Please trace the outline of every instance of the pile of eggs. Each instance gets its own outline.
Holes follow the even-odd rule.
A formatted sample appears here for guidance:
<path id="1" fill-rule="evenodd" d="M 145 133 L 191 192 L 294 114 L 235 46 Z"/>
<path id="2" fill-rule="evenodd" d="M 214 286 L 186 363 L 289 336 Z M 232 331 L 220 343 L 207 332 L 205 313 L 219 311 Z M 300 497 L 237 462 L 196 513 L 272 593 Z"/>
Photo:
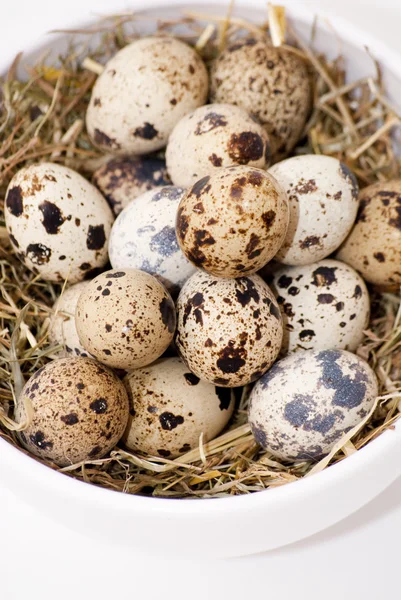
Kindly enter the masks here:
<path id="1" fill-rule="evenodd" d="M 318 155 L 290 156 L 302 133 L 311 108 L 311 88 L 306 64 L 295 52 L 247 37 L 227 47 L 213 63 L 209 73 L 195 49 L 173 37 L 145 37 L 126 46 L 109 61 L 95 83 L 85 123 L 91 140 L 109 159 L 94 175 L 92 183 L 68 167 L 50 163 L 33 164 L 20 170 L 11 181 L 5 201 L 6 224 L 14 251 L 27 268 L 46 281 L 69 283 L 49 317 L 49 338 L 60 356 L 36 372 L 26 384 L 16 405 L 16 420 L 24 422 L 30 404 L 33 416 L 19 435 L 22 444 L 35 455 L 61 466 L 104 457 L 118 442 L 132 451 L 173 460 L 216 436 L 228 425 L 235 408 L 234 389 L 256 382 L 250 394 L 249 422 L 257 443 L 281 460 L 316 460 L 328 453 L 344 434 L 368 416 L 378 392 L 377 379 L 367 363 L 355 355 L 370 318 L 369 294 L 365 281 L 387 291 L 401 284 L 401 180 L 373 185 L 359 192 L 355 175 L 336 158 Z"/>

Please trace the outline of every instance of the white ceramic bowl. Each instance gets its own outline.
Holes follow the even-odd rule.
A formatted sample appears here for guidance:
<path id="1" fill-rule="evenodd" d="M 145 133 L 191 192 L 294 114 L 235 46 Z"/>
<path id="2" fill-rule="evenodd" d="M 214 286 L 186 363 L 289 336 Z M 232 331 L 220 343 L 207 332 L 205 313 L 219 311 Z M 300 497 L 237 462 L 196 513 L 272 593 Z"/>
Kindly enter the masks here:
<path id="1" fill-rule="evenodd" d="M 120 545 L 134 547 L 153 554 L 222 557 L 251 554 L 282 546 L 313 534 L 343 519 L 378 495 L 401 473 L 401 423 L 392 431 L 388 431 L 357 453 L 319 474 L 282 487 L 246 496 L 209 500 L 188 500 L 158 499 L 127 495 L 98 488 L 78 481 L 47 468 L 0 439 L 0 475 L 2 483 L 39 510 L 79 532 Z M 341 51 L 347 58 L 347 70 L 352 79 L 374 72 L 374 66 L 363 48 L 368 45 L 383 67 L 388 96 L 395 105 L 401 106 L 401 58 L 383 45 L 346 23 L 331 19 L 331 28 L 320 24 L 314 46 L 335 57 L 339 49 L 338 33 L 341 39 Z M 265 20 L 265 0 L 236 0 L 237 11 L 250 19 Z M 170 0 L 167 8 L 162 0 L 147 0 L 147 11 L 158 17 L 177 15 L 178 7 L 190 4 L 181 0 Z M 289 14 L 299 33 L 307 40 L 314 14 L 296 10 L 291 6 Z M 222 13 L 228 5 L 222 0 L 211 7 L 203 5 L 196 7 Z M 43 44 L 26 48 L 29 59 L 44 48 Z M 1 72 L 5 70 L 13 57 L 2 54 Z M 62 48 L 65 44 L 61 38 L 52 38 L 52 47 Z M 140 10 L 141 2 L 131 0 L 130 7 Z M 83 13 L 80 25 L 88 22 L 88 13 Z M 110 1 L 110 11 L 117 12 L 115 2 Z"/>

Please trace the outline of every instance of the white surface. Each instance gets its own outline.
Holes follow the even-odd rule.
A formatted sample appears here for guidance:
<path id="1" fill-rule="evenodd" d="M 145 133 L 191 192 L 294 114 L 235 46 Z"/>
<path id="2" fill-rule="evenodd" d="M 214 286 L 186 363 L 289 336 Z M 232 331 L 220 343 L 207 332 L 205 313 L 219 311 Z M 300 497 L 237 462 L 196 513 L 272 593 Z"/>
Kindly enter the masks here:
<path id="1" fill-rule="evenodd" d="M 28 596 L 34 600 L 52 598 L 108 598 L 112 596 L 143 596 L 152 600 L 160 597 L 163 588 L 165 598 L 230 598 L 234 600 L 259 594 L 279 598 L 323 598 L 351 597 L 375 600 L 393 592 L 395 588 L 393 581 L 398 565 L 397 547 L 401 521 L 401 480 L 372 503 L 342 523 L 310 539 L 280 550 L 247 558 L 207 562 L 172 561 L 167 558 L 162 562 L 148 555 L 125 552 L 87 539 L 47 520 L 0 487 L 0 506 L 2 517 L 0 523 L 1 556 L 0 569 L 0 596 L 6 600 L 20 599 Z M 20 40 L 35 41 L 31 31 L 44 31 L 65 22 L 65 16 L 61 16 L 59 3 L 38 0 L 34 3 L 22 0 L 7 7 L 7 18 L 0 23 L 0 48 L 8 54 L 20 49 Z M 365 2 L 337 1 L 334 8 L 330 1 L 308 2 L 312 10 L 328 10 L 349 18 L 401 51 L 401 45 L 398 40 L 401 11 L 398 1 L 379 3 Z M 83 4 L 96 6 L 95 13 L 100 13 L 107 0 L 99 0 L 85 3 L 81 0 L 69 0 L 68 17 L 70 22 L 77 20 Z M 375 575 L 369 576 L 369 568 L 375 562 Z M 18 36 L 13 30 L 12 23 L 18 23 Z M 21 13 L 25 16 L 25 26 L 20 18 Z"/>

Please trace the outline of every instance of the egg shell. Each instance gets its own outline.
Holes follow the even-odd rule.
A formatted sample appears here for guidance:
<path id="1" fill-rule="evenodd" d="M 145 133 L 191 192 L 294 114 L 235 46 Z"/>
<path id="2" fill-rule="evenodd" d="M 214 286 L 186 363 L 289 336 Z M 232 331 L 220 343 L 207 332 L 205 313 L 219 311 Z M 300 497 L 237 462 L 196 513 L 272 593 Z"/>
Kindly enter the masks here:
<path id="1" fill-rule="evenodd" d="M 166 159 L 168 171 L 173 183 L 187 188 L 206 175 L 213 174 L 217 168 L 235 165 L 246 165 L 264 169 L 270 162 L 270 144 L 268 134 L 260 123 L 243 109 L 237 106 L 226 104 L 211 104 L 201 107 L 181 119 L 175 127 L 170 136 L 166 152 Z"/>
<path id="2" fill-rule="evenodd" d="M 235 401 L 233 392 L 229 389 L 217 387 L 201 380 L 189 371 L 185 364 L 177 357 L 162 359 L 149 366 L 130 372 L 124 380 L 131 406 L 130 416 L 124 439 L 126 445 L 130 450 L 168 458 L 174 458 L 198 447 L 201 434 L 204 442 L 213 440 L 224 428 L 232 416 Z"/>
<path id="3" fill-rule="evenodd" d="M 134 199 L 138 197 L 145 192 L 159 186 L 169 185 L 170 181 L 167 171 L 165 161 L 156 157 L 130 157 L 126 156 L 113 158 L 95 172 L 93 176 L 93 183 L 99 188 L 111 207 L 116 216 Z"/>
<path id="4" fill-rule="evenodd" d="M 65 290 L 62 295 L 55 303 L 52 310 L 53 315 L 50 320 L 49 341 L 54 344 L 60 345 L 64 347 L 58 355 L 67 357 L 76 355 L 85 357 L 89 356 L 87 352 L 80 343 L 75 323 L 75 314 L 76 308 L 80 295 L 89 285 L 89 281 L 83 281 L 72 286 Z"/>
<path id="5" fill-rule="evenodd" d="M 292 51 L 282 47 L 273 47 L 264 41 L 251 38 L 246 38 L 234 42 L 223 51 L 212 64 L 210 85 L 212 101 L 238 105 L 257 117 L 265 127 L 269 134 L 275 160 L 279 160 L 290 152 L 300 138 L 311 107 L 311 87 L 306 63 Z"/>
<path id="6" fill-rule="evenodd" d="M 281 246 L 286 234 L 288 222 L 288 204 L 285 192 L 274 178 L 264 171 L 249 166 L 236 166 L 217 170 L 215 174 L 203 178 L 190 187 L 181 201 L 177 214 L 176 232 L 178 241 L 186 257 L 196 266 L 214 275 L 224 277 L 235 277 L 256 272 L 274 256 Z"/>
<path id="7" fill-rule="evenodd" d="M 278 362 L 255 384 L 250 397 L 249 422 L 256 441 L 275 456 L 283 460 L 316 460 L 329 453 L 333 447 L 345 433 L 361 422 L 371 409 L 378 394 L 377 378 L 367 363 L 353 354 L 343 350 L 329 350 L 315 351 L 309 350 L 292 354 Z"/>
<path id="8" fill-rule="evenodd" d="M 176 123 L 186 114 L 205 103 L 208 93 L 208 77 L 205 65 L 195 50 L 185 43 L 172 37 L 149 36 L 135 41 L 120 50 L 107 64 L 103 72 L 98 78 L 94 86 L 86 117 L 87 130 L 95 145 L 109 152 L 119 154 L 145 154 L 159 149 L 166 145 L 169 136 Z"/>
<path id="9" fill-rule="evenodd" d="M 350 234 L 338 252 L 338 258 L 345 261 L 361 273 L 365 280 L 377 286 L 383 290 L 398 291 L 401 283 L 401 178 L 391 181 L 374 184 L 363 189 L 359 196 L 359 209 L 355 225 Z"/>
<path id="10" fill-rule="evenodd" d="M 79 174 L 71 169 L 57 164 L 44 163 L 25 167 L 14 176 L 8 187 L 5 203 L 5 219 L 10 238 L 19 258 L 26 266 L 46 280 L 58 282 L 68 279 L 69 283 L 74 283 L 91 276 L 94 270 L 103 267 L 108 259 L 108 240 L 114 217 L 106 201 L 97 189 Z"/>
<path id="11" fill-rule="evenodd" d="M 335 158 L 321 155 L 304 155 L 290 158 L 273 165 L 268 172 L 274 176 L 287 193 L 290 213 L 289 224 L 285 240 L 275 259 L 279 262 L 291 265 L 302 265 L 314 263 L 327 257 L 337 249 L 351 230 L 356 217 L 358 205 L 358 185 L 354 174 L 342 163 Z"/>
<path id="12" fill-rule="evenodd" d="M 364 330 L 368 327 L 370 312 L 370 301 L 368 291 L 362 278 L 349 266 L 337 260 L 327 259 L 311 265 L 290 267 L 284 266 L 275 272 L 271 287 L 276 297 L 283 315 L 284 331 L 282 352 L 290 352 L 301 349 L 308 350 L 341 349 L 355 351 L 362 341 Z"/>
<path id="13" fill-rule="evenodd" d="M 128 370 L 149 364 L 161 356 L 172 341 L 176 325 L 175 307 L 170 295 L 161 283 L 149 274 L 138 270 L 127 269 L 123 270 L 110 270 L 94 278 L 82 293 L 77 304 L 75 321 L 80 342 L 87 351 L 101 362 L 111 367 Z"/>
<path id="14" fill-rule="evenodd" d="M 282 340 L 282 320 L 280 310 L 272 292 L 265 282 L 257 275 L 235 279 L 217 278 L 198 270 L 186 283 L 183 287 L 177 301 L 177 334 L 175 340 L 177 350 L 191 371 L 200 378 L 223 387 L 233 387 L 245 385 L 259 378 L 271 365 L 278 355 Z"/>
<path id="15" fill-rule="evenodd" d="M 158 277 L 171 293 L 176 295 L 188 277 L 195 271 L 195 267 L 189 262 L 182 252 L 178 244 L 175 231 L 175 224 L 177 209 L 186 190 L 175 186 L 168 186 L 148 191 L 130 203 L 118 216 L 113 226 L 110 238 L 109 249 L 110 262 L 115 269 L 127 268 L 140 269 Z"/>
<path id="16" fill-rule="evenodd" d="M 75 357 L 55 360 L 38 370 L 29 380 L 22 391 L 17 403 L 15 417 L 19 424 L 26 419 L 25 403 L 30 403 L 33 410 L 33 419 L 29 426 L 18 434 L 23 446 L 33 454 L 45 460 L 49 460 L 62 467 L 82 461 L 102 458 L 116 445 L 122 436 L 127 424 L 129 407 L 127 394 L 123 384 L 112 371 L 90 358 Z"/>

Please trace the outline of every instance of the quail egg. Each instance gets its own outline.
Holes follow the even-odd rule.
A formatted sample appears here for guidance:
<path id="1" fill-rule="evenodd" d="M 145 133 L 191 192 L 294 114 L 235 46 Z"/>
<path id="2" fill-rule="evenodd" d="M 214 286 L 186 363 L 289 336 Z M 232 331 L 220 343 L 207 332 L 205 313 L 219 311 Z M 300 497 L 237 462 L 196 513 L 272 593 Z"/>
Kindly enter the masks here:
<path id="1" fill-rule="evenodd" d="M 188 189 L 179 206 L 176 225 L 177 238 L 183 252 L 194 265 L 214 275 L 224 277 L 235 277 L 256 272 L 274 256 L 281 246 L 286 234 L 288 222 L 288 204 L 285 192 L 274 177 L 262 170 L 246 166 L 236 166 L 217 170 L 215 174 L 203 178 Z"/>
<path id="2" fill-rule="evenodd" d="M 178 244 L 175 231 L 175 222 L 178 205 L 184 194 L 185 190 L 174 186 L 168 186 L 148 191 L 130 203 L 118 216 L 113 226 L 110 238 L 109 249 L 110 260 L 113 267 L 117 269 L 134 268 L 143 270 L 159 278 L 172 294 L 176 294 L 189 276 L 195 271 L 195 267 L 189 262 L 182 252 Z"/>
<path id="3" fill-rule="evenodd" d="M 301 266 L 283 266 L 275 272 L 271 287 L 275 294 L 283 314 L 284 332 L 282 350 L 291 352 L 300 349 L 320 350 L 337 348 L 355 351 L 363 339 L 363 331 L 368 327 L 370 312 L 370 303 L 368 291 L 362 278 L 349 266 L 337 260 L 327 259 L 311 265 Z"/>
<path id="4" fill-rule="evenodd" d="M 149 364 L 161 356 L 171 343 L 174 334 L 176 320 L 174 304 L 169 294 L 159 281 L 147 273 L 137 270 L 125 269 L 123 270 L 110 270 L 96 277 L 81 294 L 77 304 L 75 320 L 80 343 L 87 351 L 101 362 L 111 367 L 128 370 Z"/>
<path id="5" fill-rule="evenodd" d="M 399 290 L 401 283 L 401 178 L 388 182 L 381 182 L 367 187 L 361 191 L 359 209 L 355 225 L 350 234 L 339 251 L 338 258 L 345 261 L 361 273 L 367 281 L 385 290 Z"/>
<path id="6" fill-rule="evenodd" d="M 274 176 L 287 193 L 289 204 L 289 224 L 285 240 L 275 259 L 279 262 L 291 265 L 302 265 L 314 263 L 328 256 L 338 248 L 350 231 L 356 218 L 358 203 L 358 185 L 354 174 L 342 163 L 335 158 L 321 155 L 304 155 L 290 158 L 274 165 L 269 169 L 269 173 Z"/>
<path id="7" fill-rule="evenodd" d="M 304 60 L 288 48 L 274 47 L 264 41 L 251 38 L 245 38 L 234 42 L 225 49 L 213 63 L 211 71 L 211 98 L 213 102 L 220 102 L 238 105 L 257 117 L 265 127 L 269 134 L 275 160 L 279 160 L 288 154 L 299 140 L 310 110 L 311 102 L 311 89 L 307 66 Z"/>
<path id="8" fill-rule="evenodd" d="M 166 161 L 169 174 L 174 184 L 186 187 L 192 185 L 204 176 L 215 172 L 216 168 L 234 165 L 247 165 L 263 169 L 270 163 L 270 145 L 268 135 L 262 125 L 253 117 L 240 107 L 227 104 L 210 104 L 199 108 L 182 118 L 175 127 L 170 136 L 166 152 Z"/>
<path id="9" fill-rule="evenodd" d="M 317 351 L 307 350 L 289 356 L 276 363 L 256 384 L 250 395 L 249 422 L 256 441 L 275 456 L 283 460 L 316 460 L 329 453 L 342 436 L 360 422 L 370 412 L 378 393 L 377 377 L 367 363 L 355 355 L 343 350 L 327 350 Z"/>
<path id="10" fill-rule="evenodd" d="M 148 36 L 133 42 L 121 49 L 107 64 L 103 72 L 98 78 L 94 86 L 86 117 L 86 123 L 89 134 L 95 145 L 110 152 L 120 154 L 145 154 L 159 149 L 166 145 L 169 136 L 176 123 L 186 114 L 205 103 L 208 93 L 208 77 L 205 65 L 195 50 L 187 44 L 172 37 Z"/>
<path id="11" fill-rule="evenodd" d="M 178 313 L 176 343 L 177 350 L 191 371 L 200 378 L 223 387 L 233 387 L 245 385 L 257 379 L 269 368 L 276 358 L 281 347 L 283 328 L 279 307 L 269 287 L 258 275 L 233 279 L 216 278 L 199 270 L 185 283 L 178 298 L 177 305 Z"/>
<path id="12" fill-rule="evenodd" d="M 112 159 L 96 171 L 93 176 L 93 182 L 103 194 L 116 216 L 128 205 L 128 203 L 153 187 L 168 185 L 170 182 L 164 160 L 154 157 L 129 157 L 125 156 Z"/>
<path id="13" fill-rule="evenodd" d="M 183 362 L 177 356 L 160 360 L 150 366 L 134 370 L 127 375 L 124 380 L 131 406 L 131 415 L 124 438 L 125 444 L 130 450 L 168 458 L 174 458 L 197 447 L 202 433 L 204 442 L 210 441 L 218 435 L 227 424 L 231 417 L 234 409 L 234 393 L 226 388 L 220 388 L 201 380 L 189 371 Z"/>
<path id="14" fill-rule="evenodd" d="M 26 419 L 26 403 L 31 404 L 33 411 L 33 418 L 27 429 L 21 431 L 18 435 L 24 447 L 39 458 L 49 460 L 62 467 L 82 461 L 102 458 L 116 445 L 122 436 L 127 425 L 129 407 L 127 394 L 123 384 L 113 372 L 90 358 L 76 357 L 55 360 L 38 370 L 29 380 L 22 391 L 16 406 L 16 420 L 20 423 Z"/>
<path id="15" fill-rule="evenodd" d="M 63 356 L 70 356 L 74 355 L 87 357 L 89 355 L 79 342 L 78 335 L 75 324 L 75 311 L 79 297 L 83 290 L 87 288 L 89 282 L 83 281 L 68 288 L 56 302 L 53 307 L 53 318 L 50 319 L 49 340 L 51 343 L 63 346 L 63 350 L 59 353 Z"/>
<path id="16" fill-rule="evenodd" d="M 103 267 L 108 259 L 108 238 L 114 218 L 111 210 L 106 201 L 97 189 L 79 174 L 69 168 L 57 164 L 43 163 L 24 167 L 14 176 L 9 185 L 5 201 L 5 219 L 10 238 L 19 258 L 26 266 L 46 280 L 58 282 L 68 279 L 69 283 L 74 283 L 88 277 L 94 269 Z"/>

